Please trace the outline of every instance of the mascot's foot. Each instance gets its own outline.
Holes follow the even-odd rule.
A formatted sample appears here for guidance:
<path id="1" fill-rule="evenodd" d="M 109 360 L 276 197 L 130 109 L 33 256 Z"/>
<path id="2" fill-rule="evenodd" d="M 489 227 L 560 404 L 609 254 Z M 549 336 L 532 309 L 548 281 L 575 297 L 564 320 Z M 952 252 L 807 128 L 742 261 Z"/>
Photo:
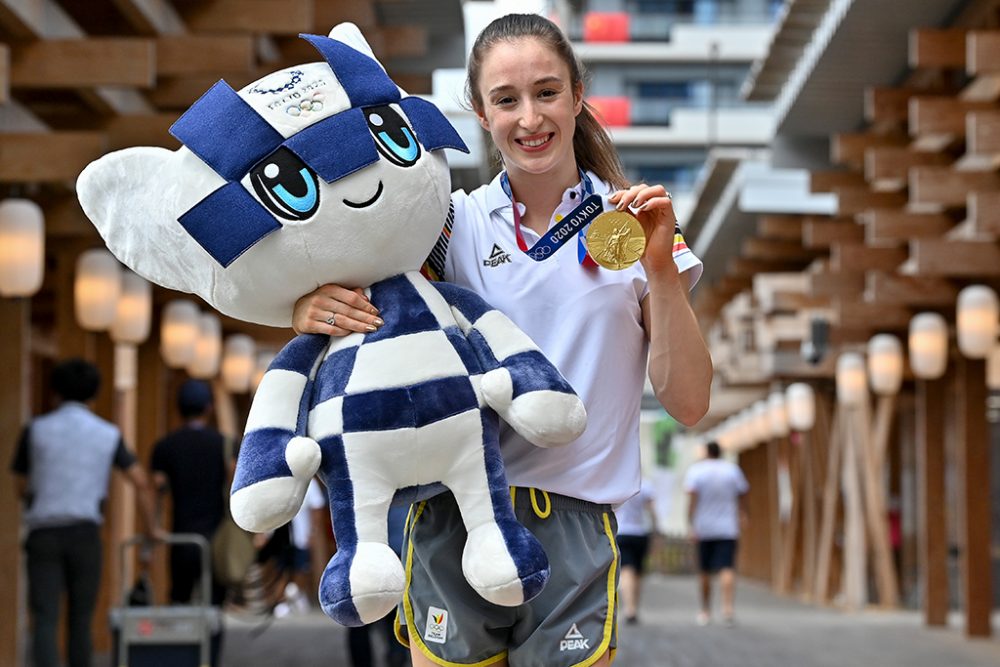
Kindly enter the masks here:
<path id="1" fill-rule="evenodd" d="M 383 617 L 399 603 L 405 587 L 405 576 L 400 560 L 388 545 L 374 542 L 359 543 L 352 556 L 348 556 L 349 549 L 342 549 L 331 560 L 324 571 L 320 584 L 320 602 L 324 612 L 331 618 L 342 625 L 354 627 L 370 623 Z"/>
<path id="2" fill-rule="evenodd" d="M 495 523 L 482 525 L 469 532 L 462 560 L 463 573 L 471 586 L 487 601 L 503 606 L 516 606 L 531 599 L 541 592 L 550 575 L 547 558 L 539 542 L 529 531 L 518 523 L 512 521 L 506 524 L 506 538 L 499 525 Z"/>

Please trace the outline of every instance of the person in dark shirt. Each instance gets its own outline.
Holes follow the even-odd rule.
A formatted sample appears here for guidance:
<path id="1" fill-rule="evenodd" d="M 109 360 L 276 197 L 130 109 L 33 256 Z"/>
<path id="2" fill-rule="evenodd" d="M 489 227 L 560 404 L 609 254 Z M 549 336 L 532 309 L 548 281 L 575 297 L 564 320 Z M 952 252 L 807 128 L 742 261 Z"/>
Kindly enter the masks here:
<path id="1" fill-rule="evenodd" d="M 162 496 L 169 493 L 173 506 L 171 530 L 175 533 L 195 533 L 211 540 L 224 515 L 224 497 L 228 464 L 225 453 L 224 437 L 208 424 L 213 405 L 211 386 L 201 380 L 188 380 L 180 387 L 177 397 L 177 407 L 185 422 L 183 426 L 167 435 L 155 444 L 151 464 L 154 484 Z M 175 545 L 171 548 L 170 561 L 171 585 L 170 592 L 171 602 L 188 603 L 201 577 L 201 554 L 197 547 L 190 545 Z M 211 604 L 222 604 L 225 594 L 225 588 L 213 581 Z"/>

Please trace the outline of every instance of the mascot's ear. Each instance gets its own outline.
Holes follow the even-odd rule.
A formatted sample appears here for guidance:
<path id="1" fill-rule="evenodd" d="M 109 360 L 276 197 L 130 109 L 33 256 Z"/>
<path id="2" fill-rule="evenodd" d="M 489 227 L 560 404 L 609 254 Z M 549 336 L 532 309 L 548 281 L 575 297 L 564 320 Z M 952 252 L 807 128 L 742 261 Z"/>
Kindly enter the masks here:
<path id="1" fill-rule="evenodd" d="M 136 147 L 109 153 L 86 167 L 78 178 L 76 185 L 79 201 L 111 251 L 118 259 L 144 277 L 161 286 L 206 297 L 211 294 L 215 283 L 213 259 L 184 229 L 176 219 L 223 183 L 223 179 L 186 148 L 174 151 L 153 147 Z"/>
<path id="2" fill-rule="evenodd" d="M 365 39 L 359 28 L 355 24 L 348 22 L 344 22 L 334 27 L 330 32 L 328 36 L 343 43 L 368 56 L 378 62 L 370 46 Z"/>

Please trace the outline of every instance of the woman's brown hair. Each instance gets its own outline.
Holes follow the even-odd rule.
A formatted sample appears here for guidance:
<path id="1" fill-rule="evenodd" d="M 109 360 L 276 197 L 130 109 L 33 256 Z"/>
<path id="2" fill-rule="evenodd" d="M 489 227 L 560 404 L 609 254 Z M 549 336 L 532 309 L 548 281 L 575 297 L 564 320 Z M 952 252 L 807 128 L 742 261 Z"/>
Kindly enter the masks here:
<path id="1" fill-rule="evenodd" d="M 469 104 L 480 114 L 483 109 L 483 101 L 479 91 L 479 84 L 482 62 L 492 47 L 501 42 L 529 38 L 539 39 L 553 50 L 566 64 L 569 70 L 573 89 L 583 89 L 584 71 L 568 40 L 559 27 L 544 17 L 533 14 L 509 14 L 493 21 L 479 35 L 474 44 L 469 58 L 466 94 Z M 595 117 L 593 108 L 584 100 L 581 112 L 577 115 L 573 143 L 576 160 L 580 168 L 591 171 L 613 188 L 625 189 L 628 185 L 615 147 L 608 133 Z"/>

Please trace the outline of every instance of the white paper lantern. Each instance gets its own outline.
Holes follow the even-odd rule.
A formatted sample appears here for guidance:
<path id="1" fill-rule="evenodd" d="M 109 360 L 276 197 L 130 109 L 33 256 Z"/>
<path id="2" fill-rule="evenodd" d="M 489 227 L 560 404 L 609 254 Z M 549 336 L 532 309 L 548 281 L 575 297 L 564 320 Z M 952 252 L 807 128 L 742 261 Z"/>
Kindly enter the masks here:
<path id="1" fill-rule="evenodd" d="M 903 359 L 902 344 L 896 336 L 889 334 L 879 334 L 870 338 L 867 349 L 867 355 L 868 375 L 872 390 L 876 394 L 884 396 L 890 396 L 898 393 L 902 384 L 903 374 Z"/>
<path id="2" fill-rule="evenodd" d="M 780 390 L 770 393 L 768 400 L 768 417 L 771 437 L 776 438 L 782 438 L 788 435 L 789 431 L 789 425 L 784 393 Z"/>
<path id="3" fill-rule="evenodd" d="M 122 287 L 116 308 L 116 316 L 110 330 L 111 338 L 118 343 L 141 344 L 147 339 L 150 331 L 152 300 L 152 292 L 150 283 L 140 276 L 130 271 L 125 270 L 122 275 Z"/>
<path id="4" fill-rule="evenodd" d="M 116 258 L 105 249 L 92 249 L 81 254 L 77 262 L 74 289 L 75 312 L 78 323 L 84 330 L 99 331 L 107 330 L 115 320 L 118 302 L 122 287 L 122 270 Z"/>
<path id="5" fill-rule="evenodd" d="M 846 352 L 841 354 L 837 361 L 836 370 L 836 389 L 838 402 L 846 406 L 860 406 L 867 396 L 867 382 L 865 362 L 861 354 L 853 352 Z"/>
<path id="6" fill-rule="evenodd" d="M 814 391 L 810 384 L 800 383 L 792 383 L 786 390 L 786 405 L 790 429 L 802 432 L 809 431 L 814 427 L 816 411 Z"/>
<path id="7" fill-rule="evenodd" d="M 994 290 L 984 285 L 974 285 L 964 288 L 959 294 L 957 304 L 957 343 L 962 355 L 972 359 L 983 359 L 990 353 L 997 340 L 998 329 L 1000 329 L 1000 303 Z"/>
<path id="8" fill-rule="evenodd" d="M 26 297 L 34 295 L 42 286 L 44 267 L 44 219 L 42 210 L 35 202 L 25 199 L 7 199 L 0 203 L 0 297 Z"/>
<path id="9" fill-rule="evenodd" d="M 166 365 L 172 368 L 184 368 L 192 361 L 199 334 L 199 309 L 194 303 L 184 300 L 174 300 L 167 303 L 163 310 L 160 333 L 160 351 Z"/>
<path id="10" fill-rule="evenodd" d="M 255 342 L 251 337 L 243 334 L 235 334 L 226 338 L 222 362 L 221 373 L 223 383 L 227 390 L 233 393 L 245 393 L 249 391 L 256 364 L 255 353 Z"/>
<path id="11" fill-rule="evenodd" d="M 908 350 L 910 366 L 915 376 L 926 380 L 937 379 L 943 376 L 947 366 L 948 344 L 947 324 L 942 316 L 936 313 L 925 312 L 916 315 L 910 320 L 908 343 Z"/>
<path id="12" fill-rule="evenodd" d="M 193 378 L 206 380 L 215 377 L 219 370 L 222 344 L 221 335 L 221 324 L 219 318 L 214 313 L 202 313 L 199 317 L 199 334 L 195 346 L 195 353 L 187 368 L 188 374 Z"/>

